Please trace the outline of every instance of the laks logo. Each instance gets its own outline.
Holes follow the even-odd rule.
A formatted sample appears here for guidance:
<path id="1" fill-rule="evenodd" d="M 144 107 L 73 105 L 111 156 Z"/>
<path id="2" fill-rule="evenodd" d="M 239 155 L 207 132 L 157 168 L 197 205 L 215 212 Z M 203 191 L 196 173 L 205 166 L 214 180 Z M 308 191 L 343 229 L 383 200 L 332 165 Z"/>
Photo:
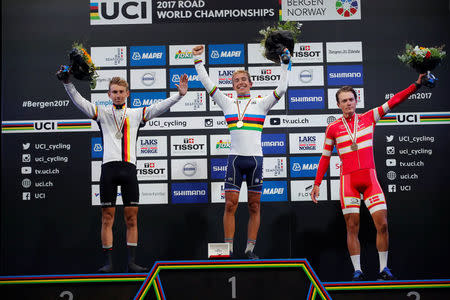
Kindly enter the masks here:
<path id="1" fill-rule="evenodd" d="M 152 0 L 130 1 L 106 0 L 101 0 L 90 3 L 90 21 L 91 25 L 111 25 L 115 24 L 119 25 L 130 24 L 152 24 Z"/>
<path id="2" fill-rule="evenodd" d="M 224 44 L 222 45 L 209 45 L 209 64 L 213 65 L 216 64 L 244 64 L 244 44 Z"/>
<path id="3" fill-rule="evenodd" d="M 160 136 L 156 137 L 139 137 L 137 141 L 137 157 L 159 156 L 166 156 L 167 154 L 166 146 L 167 144 L 167 137 L 163 136 Z"/>

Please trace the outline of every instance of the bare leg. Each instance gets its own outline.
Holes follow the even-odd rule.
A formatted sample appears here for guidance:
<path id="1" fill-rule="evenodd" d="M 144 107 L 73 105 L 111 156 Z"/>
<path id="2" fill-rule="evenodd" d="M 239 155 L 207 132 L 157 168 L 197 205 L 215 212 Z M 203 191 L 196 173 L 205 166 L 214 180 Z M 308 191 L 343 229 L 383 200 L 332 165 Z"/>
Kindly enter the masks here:
<path id="1" fill-rule="evenodd" d="M 235 213 L 238 206 L 239 193 L 237 192 L 226 191 L 225 194 L 225 201 L 226 199 L 224 214 L 223 218 L 224 230 L 224 235 L 225 239 L 232 239 L 234 238 L 235 230 Z"/>
<path id="2" fill-rule="evenodd" d="M 248 193 L 248 207 L 249 211 L 248 232 L 248 239 L 251 240 L 256 240 L 257 238 L 258 231 L 260 226 L 260 201 L 261 195 L 262 194 L 250 191 Z"/>

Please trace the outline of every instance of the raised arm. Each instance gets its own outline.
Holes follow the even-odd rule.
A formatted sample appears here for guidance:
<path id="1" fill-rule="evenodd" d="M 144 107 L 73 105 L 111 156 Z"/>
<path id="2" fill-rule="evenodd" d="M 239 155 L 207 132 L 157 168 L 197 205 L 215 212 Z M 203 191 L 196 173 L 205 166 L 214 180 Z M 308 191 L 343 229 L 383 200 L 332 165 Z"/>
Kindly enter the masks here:
<path id="1" fill-rule="evenodd" d="M 286 92 L 287 90 L 288 84 L 289 68 L 288 70 L 289 65 L 287 64 L 281 64 L 281 74 L 279 84 L 277 88 L 269 95 L 260 101 L 264 102 L 264 106 L 266 113 L 273 107 Z"/>
<path id="2" fill-rule="evenodd" d="M 70 81 L 70 74 L 69 74 L 66 66 L 61 66 L 56 74 L 58 79 L 62 81 L 65 89 L 72 101 L 78 108 L 90 118 L 97 119 L 98 115 L 98 111 L 97 106 L 93 104 L 80 95 L 73 84 Z"/>
<path id="3" fill-rule="evenodd" d="M 171 96 L 163 101 L 153 104 L 144 108 L 143 113 L 143 121 L 147 121 L 160 115 L 167 111 L 170 107 L 176 103 L 187 93 L 188 85 L 188 78 L 186 74 L 183 74 L 180 79 L 180 83 L 176 84 L 179 93 Z"/>
<path id="4" fill-rule="evenodd" d="M 373 109 L 373 113 L 374 121 L 377 122 L 384 116 L 388 113 L 395 107 L 404 101 L 419 88 L 421 87 L 421 83 L 422 77 L 426 76 L 426 74 L 420 74 L 418 79 L 412 84 L 407 88 L 397 93 L 390 99 L 382 105 Z"/>
<path id="5" fill-rule="evenodd" d="M 316 199 L 319 195 L 319 187 L 325 174 L 330 162 L 331 153 L 333 149 L 334 143 L 334 139 L 331 135 L 330 124 L 327 128 L 325 135 L 325 140 L 322 155 L 320 159 L 318 169 L 317 171 L 313 189 L 311 193 L 311 198 L 313 202 L 317 203 L 317 199 Z"/>
<path id="6" fill-rule="evenodd" d="M 209 76 L 204 66 L 204 63 L 201 56 L 204 50 L 204 47 L 200 45 L 193 48 L 192 53 L 193 51 L 195 68 L 198 74 L 199 78 L 206 90 L 213 99 L 219 106 L 223 110 L 224 105 L 232 99 L 222 93 L 212 81 Z"/>

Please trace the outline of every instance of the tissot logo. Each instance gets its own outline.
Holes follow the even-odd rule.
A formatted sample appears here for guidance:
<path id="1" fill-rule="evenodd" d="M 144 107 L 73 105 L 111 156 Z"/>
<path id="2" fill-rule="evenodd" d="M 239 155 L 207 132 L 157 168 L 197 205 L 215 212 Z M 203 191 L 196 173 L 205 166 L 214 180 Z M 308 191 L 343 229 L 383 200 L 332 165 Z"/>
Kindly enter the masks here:
<path id="1" fill-rule="evenodd" d="M 90 21 L 91 25 L 110 25 L 139 24 L 152 24 L 152 0 L 129 1 L 107 0 L 101 0 L 90 3 Z"/>

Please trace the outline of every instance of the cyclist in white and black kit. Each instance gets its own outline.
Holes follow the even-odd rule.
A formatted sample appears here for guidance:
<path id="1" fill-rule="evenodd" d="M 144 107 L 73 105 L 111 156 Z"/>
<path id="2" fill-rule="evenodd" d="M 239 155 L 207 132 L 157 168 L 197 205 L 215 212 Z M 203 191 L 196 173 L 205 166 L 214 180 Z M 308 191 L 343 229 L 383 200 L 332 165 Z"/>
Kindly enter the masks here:
<path id="1" fill-rule="evenodd" d="M 126 101 L 129 96 L 129 89 L 127 81 L 119 77 L 114 77 L 110 80 L 108 95 L 113 102 L 113 106 L 97 106 L 81 96 L 69 79 L 63 80 L 64 86 L 73 103 L 84 113 L 89 117 L 97 121 L 102 134 L 103 144 L 103 159 L 100 182 L 100 196 L 102 208 L 102 216 L 101 239 L 106 262 L 104 266 L 97 271 L 102 272 L 113 272 L 112 254 L 113 240 L 112 226 L 114 221 L 117 189 L 120 184 L 124 208 L 124 214 L 127 230 L 126 234 L 128 253 L 128 259 L 127 272 L 148 272 L 148 268 L 142 267 L 135 263 L 135 254 L 138 240 L 137 219 L 139 196 L 136 167 L 136 142 L 139 128 L 147 121 L 160 115 L 166 111 L 186 94 L 188 86 L 187 75 L 183 75 L 177 88 L 179 93 L 151 106 L 139 108 L 128 108 Z"/>
<path id="2" fill-rule="evenodd" d="M 239 195 L 242 182 L 245 178 L 248 189 L 248 201 L 249 215 L 247 244 L 245 254 L 249 259 L 259 259 L 253 252 L 260 224 L 260 202 L 263 179 L 262 172 L 263 156 L 261 142 L 261 135 L 265 118 L 268 112 L 286 92 L 288 80 L 288 64 L 281 64 L 281 76 L 279 85 L 270 95 L 263 98 L 250 99 L 250 91 L 252 83 L 249 73 L 244 70 L 235 71 L 232 77 L 233 88 L 237 93 L 237 99 L 232 99 L 221 92 L 209 77 L 201 57 L 204 50 L 204 46 L 196 46 L 193 50 L 195 68 L 203 85 L 212 98 L 223 111 L 231 137 L 231 147 L 228 159 L 227 172 L 225 180 L 225 209 L 223 218 L 225 242 L 230 243 L 231 253 L 233 249 L 233 242 L 235 231 L 235 214 L 238 204 Z M 290 56 L 287 48 L 284 55 Z"/>

